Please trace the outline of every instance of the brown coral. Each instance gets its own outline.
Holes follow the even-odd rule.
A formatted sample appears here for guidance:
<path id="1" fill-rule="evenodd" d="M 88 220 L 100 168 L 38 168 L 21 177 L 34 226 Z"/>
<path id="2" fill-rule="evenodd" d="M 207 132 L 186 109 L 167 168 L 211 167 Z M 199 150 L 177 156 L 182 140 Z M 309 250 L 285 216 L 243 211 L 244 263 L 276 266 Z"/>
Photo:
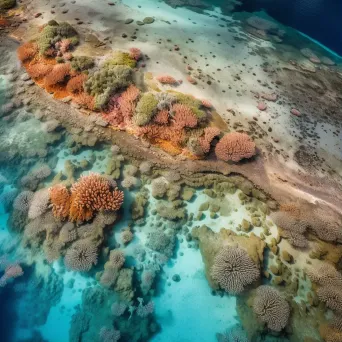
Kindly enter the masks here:
<path id="1" fill-rule="evenodd" d="M 336 285 L 325 285 L 327 286 L 320 287 L 317 291 L 317 295 L 320 300 L 325 303 L 327 307 L 334 311 L 338 313 L 342 313 L 342 296 L 341 287 Z"/>
<path id="2" fill-rule="evenodd" d="M 236 132 L 232 132 L 225 135 L 217 144 L 215 149 L 215 153 L 218 159 L 225 161 L 232 161 L 237 162 L 245 158 L 250 158 L 255 155 L 256 151 L 255 148 L 255 144 L 250 138 L 247 134 L 243 133 Z"/>
<path id="3" fill-rule="evenodd" d="M 260 275 L 260 271 L 245 251 L 238 247 L 224 246 L 216 256 L 211 271 L 211 276 L 219 285 L 223 289 L 232 294 L 237 294 L 242 292 L 245 288 L 248 285 L 259 279 Z"/>
<path id="4" fill-rule="evenodd" d="M 122 205 L 124 196 L 122 191 L 119 191 L 116 187 L 112 192 L 110 188 L 110 182 L 104 177 L 94 173 L 89 175 L 81 177 L 71 188 L 71 204 L 69 217 L 71 221 L 85 221 L 91 219 L 95 212 L 102 211 L 102 210 L 117 211 Z"/>
<path id="5" fill-rule="evenodd" d="M 130 229 L 126 229 L 122 231 L 121 236 L 122 241 L 124 244 L 128 244 L 133 238 L 133 234 Z"/>
<path id="6" fill-rule="evenodd" d="M 59 184 L 49 188 L 50 200 L 52 204 L 52 210 L 55 217 L 59 219 L 63 219 L 67 218 L 69 214 L 70 204 L 70 194 L 68 190 L 65 186 Z"/>
<path id="7" fill-rule="evenodd" d="M 257 316 L 262 322 L 266 323 L 268 328 L 274 331 L 278 332 L 282 330 L 287 324 L 290 314 L 290 307 L 287 301 L 281 297 L 280 292 L 270 286 L 264 285 L 257 288 L 255 300 L 254 301 L 253 306 L 254 311 Z"/>

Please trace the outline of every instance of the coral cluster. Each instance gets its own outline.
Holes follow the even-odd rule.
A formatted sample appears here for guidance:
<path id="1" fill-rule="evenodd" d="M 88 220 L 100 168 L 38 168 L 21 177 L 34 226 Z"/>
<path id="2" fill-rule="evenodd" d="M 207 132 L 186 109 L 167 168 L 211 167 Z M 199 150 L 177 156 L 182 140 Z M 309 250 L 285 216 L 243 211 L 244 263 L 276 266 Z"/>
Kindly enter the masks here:
<path id="1" fill-rule="evenodd" d="M 268 285 L 264 285 L 259 287 L 256 291 L 256 296 L 254 300 L 253 307 L 254 311 L 257 316 L 262 322 L 266 323 L 268 328 L 274 331 L 281 331 L 287 324 L 290 314 L 290 307 L 286 300 L 281 297 L 280 293 L 276 289 Z"/>
<path id="2" fill-rule="evenodd" d="M 250 138 L 247 134 L 243 133 L 233 132 L 234 133 L 229 133 L 224 136 L 218 143 L 215 148 L 215 153 L 218 159 L 226 161 L 230 160 L 236 162 L 240 161 L 242 159 L 247 158 L 251 158 L 256 153 L 255 148 L 255 144 Z"/>
<path id="3" fill-rule="evenodd" d="M 51 21 L 42 29 L 36 42 L 24 43 L 18 50 L 18 56 L 30 76 L 38 83 L 54 94 L 55 98 L 64 98 L 68 96 L 79 106 L 88 110 L 100 112 L 102 119 L 112 127 L 127 131 L 151 142 L 172 155 L 184 154 L 189 157 L 202 158 L 210 152 L 211 144 L 216 136 L 219 141 L 215 149 L 217 158 L 226 161 L 230 160 L 235 162 L 245 158 L 251 158 L 255 153 L 255 145 L 246 134 L 234 132 L 224 135 L 220 141 L 220 130 L 215 127 L 208 127 L 211 119 L 210 115 L 213 107 L 208 100 L 200 100 L 190 95 L 172 91 L 162 92 L 155 87 L 150 87 L 145 92 L 145 84 L 138 83 L 139 76 L 136 67 L 144 65 L 140 62 L 144 57 L 139 49 L 131 48 L 128 52 L 116 51 L 101 61 L 85 56 L 73 56 L 72 51 L 78 40 L 77 31 L 68 24 Z M 161 75 L 155 78 L 162 84 L 176 85 L 181 82 L 170 75 Z M 126 179 L 125 184 L 130 180 Z"/>
<path id="4" fill-rule="evenodd" d="M 123 192 L 117 189 L 111 190 L 111 184 L 109 180 L 98 174 L 94 173 L 86 176 L 81 176 L 79 181 L 72 185 L 70 193 L 67 188 L 62 185 L 57 185 L 50 189 L 50 197 L 55 217 L 60 218 L 64 218 L 68 217 L 72 221 L 82 222 L 90 220 L 94 215 L 95 212 L 104 211 L 117 211 L 121 206 L 123 202 Z"/>
<path id="5" fill-rule="evenodd" d="M 280 210 L 271 214 L 271 216 L 274 221 L 281 230 L 281 235 L 289 240 L 292 245 L 298 247 L 307 247 L 308 245 L 307 235 L 310 233 L 315 235 L 321 240 L 329 242 L 338 242 L 342 241 L 342 235 L 340 228 L 341 224 L 341 217 L 340 217 L 328 207 L 319 204 L 299 203 L 285 203 L 280 206 Z"/>
<path id="6" fill-rule="evenodd" d="M 236 247 L 230 247 L 228 246 L 223 248 L 216 256 L 211 270 L 211 274 L 213 278 L 219 285 L 224 290 L 232 294 L 237 294 L 242 292 L 250 284 L 259 279 L 260 275 L 260 272 L 248 255 L 243 249 Z"/>

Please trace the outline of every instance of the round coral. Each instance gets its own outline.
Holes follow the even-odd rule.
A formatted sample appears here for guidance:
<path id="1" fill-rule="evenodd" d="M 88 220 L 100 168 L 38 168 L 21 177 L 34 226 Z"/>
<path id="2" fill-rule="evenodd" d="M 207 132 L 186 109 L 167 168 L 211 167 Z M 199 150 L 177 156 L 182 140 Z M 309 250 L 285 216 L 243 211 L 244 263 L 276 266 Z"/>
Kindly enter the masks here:
<path id="1" fill-rule="evenodd" d="M 215 153 L 218 159 L 225 161 L 232 161 L 237 162 L 245 158 L 250 158 L 255 155 L 256 151 L 255 147 L 255 143 L 252 141 L 248 135 L 244 133 L 233 132 L 225 135 L 217 144 L 215 149 Z"/>

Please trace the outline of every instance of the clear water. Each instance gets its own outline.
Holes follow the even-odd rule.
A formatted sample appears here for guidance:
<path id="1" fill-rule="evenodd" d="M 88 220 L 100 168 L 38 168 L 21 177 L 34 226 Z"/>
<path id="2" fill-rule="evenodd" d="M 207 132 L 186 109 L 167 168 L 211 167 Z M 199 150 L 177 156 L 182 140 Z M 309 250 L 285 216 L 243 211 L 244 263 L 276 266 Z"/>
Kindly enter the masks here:
<path id="1" fill-rule="evenodd" d="M 40 2 L 33 0 L 20 2 L 13 9 L 1 11 L 0 118 L 0 287 L 2 341 L 83 341 L 153 341 L 157 342 L 180 341 L 226 342 L 237 341 L 340 341 L 342 334 L 340 319 L 342 296 L 340 290 L 342 161 L 341 110 L 342 68 L 339 53 L 331 42 L 293 23 L 268 4 L 239 4 L 235 1 L 215 2 L 180 0 L 157 1 L 149 0 Z M 82 74 L 80 70 L 69 71 L 52 85 L 48 85 L 48 77 L 54 68 L 72 63 L 79 56 L 92 57 L 96 66 L 83 73 L 88 80 L 105 65 L 114 50 L 133 53 L 131 48 L 138 48 L 143 54 L 129 71 L 140 95 L 124 104 L 126 110 L 134 106 L 131 114 L 123 115 L 122 95 L 129 83 L 115 87 L 113 78 L 95 95 L 98 102 L 111 89 L 106 105 L 95 110 L 80 105 L 80 95 L 94 96 L 81 81 L 81 89 L 71 91 L 69 81 Z M 26 59 L 21 58 L 20 47 L 31 41 L 40 45 L 49 20 L 66 21 L 76 29 L 80 41 L 63 51 L 55 35 L 49 57 L 36 51 Z M 181 102 L 180 97 L 167 106 L 167 123 L 156 122 L 157 100 L 147 123 L 137 124 L 140 101 L 144 93 L 174 96 L 192 94 L 191 102 Z M 254 153 L 242 149 L 242 158 L 219 161 L 218 143 L 230 131 L 248 134 Z M 70 196 L 65 202 L 79 212 L 86 212 L 87 205 L 93 206 L 87 219 L 73 220 L 71 208 L 63 217 L 57 215 L 53 191 L 61 185 Z M 209 142 L 207 153 L 196 154 L 189 140 L 202 141 L 204 128 L 211 126 L 219 131 Z M 196 109 L 206 117 L 174 128 L 180 122 L 175 101 L 194 113 Z M 106 188 L 97 194 L 99 185 L 85 184 L 81 196 L 76 187 L 91 177 L 104 183 Z M 116 209 L 105 207 L 113 204 L 112 191 L 123 191 L 124 200 Z M 110 251 L 122 253 L 125 262 L 114 267 Z M 152 124 L 160 130 L 155 135 L 143 136 L 142 130 Z M 79 242 L 93 246 L 70 257 Z M 50 70 L 40 77 L 31 67 L 38 65 Z M 173 82 L 163 82 L 161 76 L 173 76 Z M 181 144 L 175 142 L 178 135 L 185 139 Z M 237 250 L 243 254 L 238 257 L 230 254 Z M 220 277 L 215 276 L 215 268 L 220 267 Z M 301 1 L 298 12 L 306 9 Z M 172 133 L 165 138 L 168 127 Z"/>

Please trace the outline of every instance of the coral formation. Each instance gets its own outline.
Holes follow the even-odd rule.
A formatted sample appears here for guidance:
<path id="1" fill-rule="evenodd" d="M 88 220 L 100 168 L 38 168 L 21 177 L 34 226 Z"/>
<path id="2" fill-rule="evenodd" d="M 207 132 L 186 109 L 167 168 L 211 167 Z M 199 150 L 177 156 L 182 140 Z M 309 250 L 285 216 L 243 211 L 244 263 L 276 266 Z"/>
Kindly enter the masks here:
<path id="1" fill-rule="evenodd" d="M 290 307 L 286 300 L 281 297 L 280 293 L 276 289 L 268 285 L 264 285 L 257 288 L 255 298 L 253 304 L 253 308 L 255 313 L 260 320 L 266 324 L 268 328 L 274 331 L 280 331 L 286 326 L 289 319 L 290 313 Z"/>
<path id="2" fill-rule="evenodd" d="M 92 267 L 92 266 L 97 264 L 97 248 L 92 241 L 84 240 L 80 240 L 73 243 L 69 249 L 68 249 L 64 260 L 66 267 L 72 270 L 83 271 L 89 271 Z"/>
<path id="3" fill-rule="evenodd" d="M 224 290 L 232 294 L 237 294 L 242 292 L 250 284 L 259 279 L 260 275 L 260 272 L 248 255 L 243 249 L 236 247 L 227 247 L 229 246 L 221 248 L 223 249 L 216 255 L 211 271 L 211 276 L 219 285 Z"/>
<path id="4" fill-rule="evenodd" d="M 215 153 L 218 159 L 225 161 L 232 161 L 237 162 L 245 158 L 250 158 L 255 155 L 256 151 L 255 150 L 255 144 L 250 138 L 247 134 L 243 133 L 233 132 L 234 133 L 229 133 L 223 136 L 218 143 L 215 148 Z"/>

